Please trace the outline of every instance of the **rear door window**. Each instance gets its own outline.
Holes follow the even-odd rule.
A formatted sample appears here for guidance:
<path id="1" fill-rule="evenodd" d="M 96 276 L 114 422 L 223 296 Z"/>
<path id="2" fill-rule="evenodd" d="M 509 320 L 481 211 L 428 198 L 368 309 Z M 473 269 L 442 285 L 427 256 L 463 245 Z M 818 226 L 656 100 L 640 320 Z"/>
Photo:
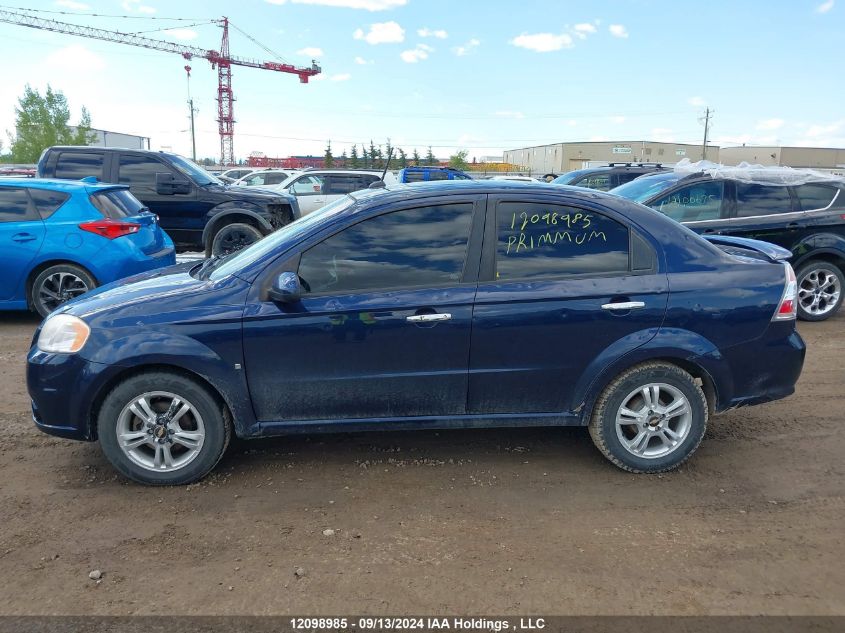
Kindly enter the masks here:
<path id="1" fill-rule="evenodd" d="M 0 223 L 33 221 L 40 219 L 30 203 L 30 199 L 25 188 L 0 187 Z"/>
<path id="2" fill-rule="evenodd" d="M 803 211 L 808 211 L 824 209 L 828 207 L 836 196 L 838 189 L 831 186 L 819 184 L 806 184 L 795 187 L 796 196 Z M 841 202 L 842 194 L 841 192 L 839 195 Z"/>
<path id="3" fill-rule="evenodd" d="M 793 212 L 793 208 L 789 188 L 785 186 L 777 186 L 736 182 L 736 217 L 754 217 Z"/>
<path id="4" fill-rule="evenodd" d="M 308 176 L 304 176 L 298 179 L 291 184 L 288 189 L 294 196 L 315 195 L 322 195 L 323 182 L 323 178 L 315 175 L 310 175 Z"/>
<path id="5" fill-rule="evenodd" d="M 676 190 L 648 204 L 650 207 L 679 222 L 705 221 L 718 219 L 722 218 L 722 206 L 724 187 L 723 181 L 704 181 L 691 184 Z"/>
<path id="6" fill-rule="evenodd" d="M 103 177 L 104 154 L 100 152 L 83 152 L 63 151 L 59 153 L 56 165 L 55 177 L 61 179 L 67 179 L 78 180 L 83 178 L 92 176 L 102 181 Z"/>
<path id="7" fill-rule="evenodd" d="M 68 193 L 43 189 L 29 188 L 29 194 L 39 214 L 42 219 L 47 219 L 55 213 L 70 196 Z"/>
<path id="8" fill-rule="evenodd" d="M 603 274 L 623 273 L 629 271 L 629 231 L 626 226 L 606 216 L 575 207 L 535 203 L 503 202 L 497 206 L 498 234 L 496 265 L 496 280 L 507 280 L 566 275 Z"/>

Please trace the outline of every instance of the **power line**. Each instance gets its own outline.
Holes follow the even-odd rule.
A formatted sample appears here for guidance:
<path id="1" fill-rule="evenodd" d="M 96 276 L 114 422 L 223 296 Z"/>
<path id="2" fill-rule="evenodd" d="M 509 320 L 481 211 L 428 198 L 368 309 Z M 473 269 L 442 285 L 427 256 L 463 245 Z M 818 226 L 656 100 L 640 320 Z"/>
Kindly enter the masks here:
<path id="1" fill-rule="evenodd" d="M 0 8 L 12 10 L 59 15 L 72 16 L 99 17 L 111 18 L 134 19 L 157 20 L 186 21 L 196 21 L 198 18 L 182 18 L 158 16 L 107 14 L 52 10 L 36 9 L 21 7 L 15 7 L 7 5 L 0 5 Z"/>

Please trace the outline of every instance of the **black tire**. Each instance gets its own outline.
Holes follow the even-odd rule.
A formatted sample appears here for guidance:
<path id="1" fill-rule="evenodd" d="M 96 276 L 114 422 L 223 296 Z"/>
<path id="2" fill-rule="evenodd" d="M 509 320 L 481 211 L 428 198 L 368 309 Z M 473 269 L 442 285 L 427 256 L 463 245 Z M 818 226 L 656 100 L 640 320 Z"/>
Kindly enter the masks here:
<path id="1" fill-rule="evenodd" d="M 73 264 L 58 264 L 49 267 L 42 271 L 33 281 L 29 289 L 29 300 L 31 308 L 44 318 L 61 305 L 97 287 L 97 282 L 85 269 Z"/>
<path id="2" fill-rule="evenodd" d="M 199 480 L 208 474 L 222 458 L 231 438 L 231 425 L 225 407 L 217 397 L 196 381 L 180 374 L 160 371 L 148 371 L 127 379 L 113 388 L 105 398 L 97 415 L 97 429 L 99 441 L 104 454 L 114 467 L 128 478 L 140 483 L 157 486 L 190 484 Z M 178 396 L 182 402 L 190 405 L 191 409 L 182 419 L 186 418 L 197 427 L 194 417 L 196 411 L 200 419 L 204 436 L 200 447 L 194 451 L 195 455 L 182 466 L 158 470 L 140 465 L 137 456 L 133 458 L 119 445 L 118 428 L 128 407 L 144 394 L 151 394 L 165 392 Z M 154 457 L 159 449 L 155 444 L 157 435 L 154 430 L 150 435 L 151 446 L 144 444 L 136 449 L 136 455 Z M 155 396 L 148 396 L 147 400 L 154 412 L 162 414 L 167 402 L 158 403 Z M 130 412 L 125 415 L 140 429 L 132 432 L 139 433 L 146 428 L 142 420 Z M 168 452 L 182 448 L 187 453 L 191 452 L 170 441 Z"/>
<path id="3" fill-rule="evenodd" d="M 822 321 L 831 317 L 840 309 L 845 293 L 845 276 L 838 266 L 823 260 L 812 260 L 801 265 L 796 273 L 798 292 L 797 317 L 805 321 Z M 826 278 L 831 279 L 838 294 L 836 301 L 824 301 L 824 295 L 816 295 L 815 304 L 805 305 L 808 301 L 812 302 L 814 298 L 813 287 L 818 287 L 819 280 L 822 275 Z"/>
<path id="4" fill-rule="evenodd" d="M 606 458 L 621 469 L 635 473 L 660 473 L 676 468 L 688 459 L 698 447 L 705 433 L 708 419 L 708 408 L 705 394 L 692 376 L 675 365 L 659 362 L 650 362 L 632 368 L 622 373 L 607 386 L 596 403 L 589 425 L 589 431 L 595 445 Z M 682 419 L 688 430 L 667 455 L 648 457 L 636 455 L 624 446 L 617 433 L 617 415 L 622 406 L 634 391 L 651 384 L 668 385 L 682 394 L 689 406 L 689 416 Z M 657 452 L 658 445 L 665 447 L 665 442 L 659 437 L 650 437 L 645 440 L 644 448 L 651 447 Z M 642 423 L 642 437 L 646 438 L 646 431 L 660 432 L 660 426 L 655 427 L 648 423 L 652 416 L 648 416 Z M 630 441 L 635 441 L 640 431 L 639 424 L 621 427 L 621 433 L 637 434 Z M 679 424 L 681 420 L 672 423 L 671 415 L 668 423 Z"/>
<path id="5" fill-rule="evenodd" d="M 215 256 L 219 255 L 224 256 L 236 252 L 241 249 L 254 243 L 263 238 L 264 234 L 256 227 L 245 223 L 233 223 L 224 225 L 218 229 L 211 240 L 211 254 Z"/>

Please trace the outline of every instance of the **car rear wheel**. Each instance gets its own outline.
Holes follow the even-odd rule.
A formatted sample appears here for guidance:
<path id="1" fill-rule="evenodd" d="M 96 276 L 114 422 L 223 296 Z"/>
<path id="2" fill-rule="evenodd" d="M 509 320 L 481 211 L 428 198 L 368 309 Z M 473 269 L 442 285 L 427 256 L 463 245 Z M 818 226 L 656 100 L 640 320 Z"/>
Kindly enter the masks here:
<path id="1" fill-rule="evenodd" d="M 80 267 L 72 264 L 58 264 L 50 267 L 42 271 L 34 280 L 30 289 L 30 305 L 40 316 L 45 317 L 61 305 L 95 288 L 98 284 L 89 273 Z"/>
<path id="2" fill-rule="evenodd" d="M 837 312 L 843 300 L 843 285 L 845 285 L 845 277 L 839 267 L 825 261 L 818 260 L 805 263 L 797 271 L 798 296 L 797 315 L 800 319 L 808 321 L 820 321 L 828 318 Z"/>
<path id="3" fill-rule="evenodd" d="M 149 485 L 180 485 L 195 482 L 209 473 L 221 458 L 229 442 L 231 431 L 223 405 L 204 387 L 195 381 L 182 375 L 163 372 L 147 372 L 128 379 L 117 386 L 107 395 L 99 411 L 97 425 L 98 435 L 103 452 L 116 469 L 132 480 Z"/>
<path id="4" fill-rule="evenodd" d="M 263 235 L 259 229 L 249 224 L 243 223 L 233 223 L 222 226 L 215 234 L 211 244 L 211 254 L 215 256 L 225 256 L 240 250 L 262 239 Z"/>
<path id="5" fill-rule="evenodd" d="M 662 472 L 676 468 L 690 457 L 700 443 L 704 435 L 708 418 L 707 402 L 703 391 L 690 374 L 674 365 L 654 362 L 641 365 L 624 372 L 608 385 L 597 402 L 588 428 L 594 443 L 606 458 L 620 468 L 635 473 L 649 473 Z"/>

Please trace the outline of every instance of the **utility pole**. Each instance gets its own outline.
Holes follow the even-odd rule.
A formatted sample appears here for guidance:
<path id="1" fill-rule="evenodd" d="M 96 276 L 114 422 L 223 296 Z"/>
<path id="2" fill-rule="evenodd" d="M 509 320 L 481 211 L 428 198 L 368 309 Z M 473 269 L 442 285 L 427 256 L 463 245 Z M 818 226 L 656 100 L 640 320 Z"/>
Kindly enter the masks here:
<path id="1" fill-rule="evenodd" d="M 704 118 L 704 136 L 702 148 L 702 160 L 706 160 L 707 145 L 709 133 L 709 122 L 713 112 L 707 106 Z"/>
<path id="2" fill-rule="evenodd" d="M 196 111 L 193 106 L 193 101 L 191 97 L 188 101 L 190 112 L 190 129 L 191 133 L 192 153 L 192 160 L 196 163 L 196 154 L 195 131 L 195 125 L 194 116 Z"/>

